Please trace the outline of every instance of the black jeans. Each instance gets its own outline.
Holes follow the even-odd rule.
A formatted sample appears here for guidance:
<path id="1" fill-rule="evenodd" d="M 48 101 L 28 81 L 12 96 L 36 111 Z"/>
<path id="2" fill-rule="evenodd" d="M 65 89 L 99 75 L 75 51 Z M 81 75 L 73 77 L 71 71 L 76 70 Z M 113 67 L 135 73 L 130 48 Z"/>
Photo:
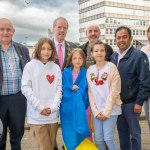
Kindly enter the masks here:
<path id="1" fill-rule="evenodd" d="M 7 128 L 9 128 L 10 134 L 10 138 L 11 150 L 21 150 L 21 140 L 23 136 L 24 132 L 24 127 L 26 111 L 26 99 L 22 94 L 20 91 L 19 93 L 10 95 L 3 96 L 2 94 L 0 97 L 0 117 L 3 123 L 3 129 L 4 129 L 3 133 L 2 138 L 0 141 L 0 150 L 5 150 L 6 148 L 7 130 Z"/>

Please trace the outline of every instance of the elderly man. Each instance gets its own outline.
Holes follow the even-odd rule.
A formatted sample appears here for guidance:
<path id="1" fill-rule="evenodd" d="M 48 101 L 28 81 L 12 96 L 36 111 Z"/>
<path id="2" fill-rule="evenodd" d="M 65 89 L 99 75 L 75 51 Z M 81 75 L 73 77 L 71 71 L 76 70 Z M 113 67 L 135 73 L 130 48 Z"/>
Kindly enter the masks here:
<path id="1" fill-rule="evenodd" d="M 6 149 L 7 127 L 9 127 L 10 133 L 10 140 L 11 150 L 21 150 L 21 140 L 23 136 L 24 132 L 24 126 L 26 110 L 26 100 L 24 96 L 22 95 L 21 90 L 21 82 L 22 72 L 25 65 L 30 59 L 29 56 L 28 49 L 22 45 L 17 43 L 13 41 L 12 40 L 15 30 L 12 24 L 8 19 L 4 18 L 0 19 L 0 117 L 2 121 L 3 125 L 3 135 L 1 140 L 0 141 L 0 150 L 4 150 Z"/>
<path id="2" fill-rule="evenodd" d="M 99 40 L 100 36 L 100 30 L 98 26 L 99 25 L 89 25 L 86 29 L 86 35 L 88 39 L 88 40 L 89 41 L 79 47 L 85 52 L 85 53 L 87 57 L 86 58 L 86 66 L 87 68 L 91 65 L 95 63 L 94 60 L 91 55 L 91 49 L 95 43 Z M 111 54 L 112 56 L 113 50 L 108 44 L 107 44 L 106 43 L 107 49 L 107 55 L 106 57 L 109 62 L 110 59 Z"/>
<path id="3" fill-rule="evenodd" d="M 61 17 L 60 17 L 56 19 L 53 24 L 54 38 L 53 40 L 54 42 L 55 47 L 57 52 L 58 58 L 58 62 L 57 62 L 59 65 L 62 71 L 66 66 L 67 64 L 67 59 L 70 54 L 70 52 L 72 49 L 78 47 L 73 43 L 65 40 L 69 25 L 68 26 L 68 22 L 65 18 Z"/>
<path id="4" fill-rule="evenodd" d="M 111 58 L 111 60 L 118 68 L 120 74 L 121 80 L 121 99 L 123 103 L 121 107 L 122 109 L 122 114 L 118 116 L 117 126 L 120 142 L 120 149 L 123 150 L 141 150 L 141 130 L 139 122 L 140 114 L 142 110 L 142 106 L 144 102 L 148 99 L 148 95 L 150 94 L 150 76 L 149 65 L 147 56 L 143 52 L 139 50 L 134 48 L 132 44 L 131 45 L 132 41 L 131 29 L 125 26 L 121 26 L 116 29 L 115 34 L 116 43 L 119 49 L 119 50 L 114 53 Z"/>

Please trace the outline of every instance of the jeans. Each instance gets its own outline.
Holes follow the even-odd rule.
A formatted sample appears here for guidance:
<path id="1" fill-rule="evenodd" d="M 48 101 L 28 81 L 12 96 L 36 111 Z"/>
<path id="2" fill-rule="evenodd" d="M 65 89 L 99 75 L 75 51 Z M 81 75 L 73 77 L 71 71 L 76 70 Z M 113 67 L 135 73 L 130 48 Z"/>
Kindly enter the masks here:
<path id="1" fill-rule="evenodd" d="M 108 148 L 110 150 L 117 150 L 117 147 L 115 143 L 114 134 L 117 120 L 118 116 L 116 115 L 112 115 L 111 117 L 104 121 L 98 119 L 93 116 L 94 133 L 94 138 L 97 146 L 99 150 L 106 150 L 106 144 Z"/>
<path id="2" fill-rule="evenodd" d="M 0 150 L 6 150 L 6 146 L 7 132 L 7 127 L 9 127 L 10 133 L 10 140 L 11 150 L 21 150 L 21 140 L 23 136 L 24 132 L 24 126 L 26 110 L 26 98 L 19 92 L 20 93 L 9 95 L 5 95 L 7 96 L 0 95 L 0 118 L 2 119 L 4 131 L 3 132 L 2 138 L 0 141 Z"/>
<path id="3" fill-rule="evenodd" d="M 144 108 L 146 117 L 149 127 L 150 130 L 150 96 L 148 100 L 144 102 Z"/>
<path id="4" fill-rule="evenodd" d="M 141 150 L 141 130 L 139 122 L 140 114 L 134 112 L 134 107 L 135 103 L 130 103 L 126 104 L 123 104 L 121 108 L 122 108 L 122 114 L 118 116 L 117 124 L 118 134 L 119 132 L 120 148 L 122 150 Z"/>

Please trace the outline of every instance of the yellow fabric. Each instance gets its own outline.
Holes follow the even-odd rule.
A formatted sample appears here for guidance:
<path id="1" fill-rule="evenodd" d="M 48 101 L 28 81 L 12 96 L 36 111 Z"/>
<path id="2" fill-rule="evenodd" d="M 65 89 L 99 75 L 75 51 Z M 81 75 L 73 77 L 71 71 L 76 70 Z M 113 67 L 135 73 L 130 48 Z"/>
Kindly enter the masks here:
<path id="1" fill-rule="evenodd" d="M 95 132 L 94 131 L 94 129 L 92 116 L 92 112 L 91 111 L 90 118 L 90 126 L 91 132 Z M 91 133 L 91 134 L 92 134 L 93 133 Z"/>
<path id="2" fill-rule="evenodd" d="M 98 150 L 98 149 L 95 144 L 90 141 L 90 140 L 86 138 L 87 139 L 83 140 L 80 144 L 75 150 Z M 68 150 L 66 148 L 65 146 L 65 150 Z"/>

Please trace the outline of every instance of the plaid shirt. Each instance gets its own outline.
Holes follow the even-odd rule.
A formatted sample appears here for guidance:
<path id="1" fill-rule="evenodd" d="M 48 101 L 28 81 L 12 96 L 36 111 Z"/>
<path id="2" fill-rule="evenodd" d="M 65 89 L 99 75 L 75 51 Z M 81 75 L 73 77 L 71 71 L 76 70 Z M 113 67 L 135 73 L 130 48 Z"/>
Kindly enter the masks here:
<path id="1" fill-rule="evenodd" d="M 6 95 L 15 94 L 21 90 L 21 81 L 22 73 L 19 62 L 20 61 L 16 51 L 13 45 L 13 43 L 11 43 L 7 51 L 6 52 L 2 50 L 1 49 L 1 54 L 3 70 L 2 88 L 1 94 L 4 95 Z"/>

